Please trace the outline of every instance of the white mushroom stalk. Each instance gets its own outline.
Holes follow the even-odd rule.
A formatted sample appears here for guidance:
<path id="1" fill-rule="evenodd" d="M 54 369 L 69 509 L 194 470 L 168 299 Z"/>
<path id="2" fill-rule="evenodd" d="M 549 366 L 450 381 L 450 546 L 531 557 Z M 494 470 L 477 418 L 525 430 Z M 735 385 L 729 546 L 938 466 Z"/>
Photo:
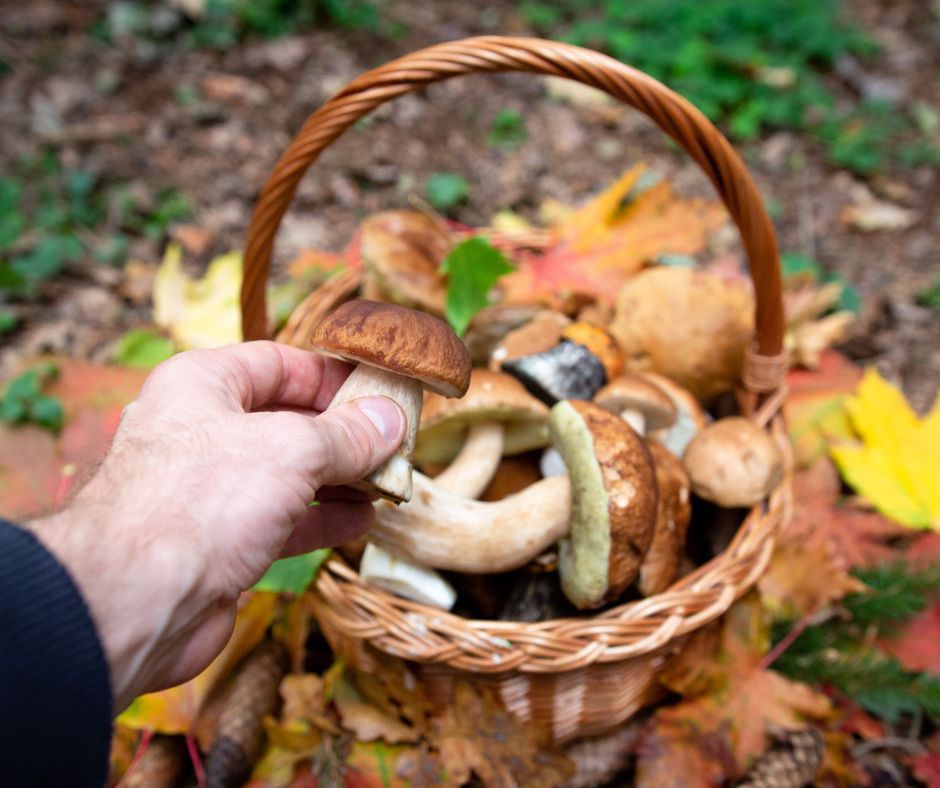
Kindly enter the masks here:
<path id="1" fill-rule="evenodd" d="M 388 491 L 404 500 L 408 500 L 412 494 L 412 456 L 419 424 L 423 397 L 421 381 L 361 363 L 355 368 L 335 395 L 329 407 L 368 396 L 383 395 L 400 405 L 406 417 L 406 431 L 402 442 L 391 458 L 368 477 L 366 481 L 380 491 Z"/>
<path id="2" fill-rule="evenodd" d="M 366 547 L 360 563 L 359 574 L 364 581 L 407 599 L 449 611 L 456 601 L 456 590 L 434 570 L 411 562 L 370 542 Z"/>
<path id="3" fill-rule="evenodd" d="M 463 445 L 457 456 L 445 470 L 435 477 L 434 482 L 438 488 L 469 498 L 478 498 L 486 489 L 498 469 L 503 454 L 504 436 L 503 424 L 496 423 L 480 423 L 470 427 Z"/>
<path id="4" fill-rule="evenodd" d="M 630 425 L 639 436 L 646 436 L 646 418 L 643 412 L 637 409 L 627 408 L 620 412 L 620 418 Z"/>
<path id="5" fill-rule="evenodd" d="M 399 506 L 383 501 L 376 502 L 376 524 L 369 535 L 376 543 L 416 563 L 432 567 L 470 573 L 498 573 L 518 568 L 542 553 L 568 532 L 571 514 L 571 491 L 568 477 L 544 479 L 516 494 L 495 502 L 479 502 L 441 489 L 424 475 L 414 472 L 414 494 L 412 500 Z"/>

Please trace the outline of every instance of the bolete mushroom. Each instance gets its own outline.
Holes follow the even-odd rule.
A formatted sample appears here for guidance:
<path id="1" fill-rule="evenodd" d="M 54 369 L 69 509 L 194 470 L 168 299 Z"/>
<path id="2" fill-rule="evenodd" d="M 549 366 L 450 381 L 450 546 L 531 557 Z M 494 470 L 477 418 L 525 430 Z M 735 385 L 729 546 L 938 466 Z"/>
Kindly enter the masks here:
<path id="1" fill-rule="evenodd" d="M 397 502 L 410 500 L 411 494 L 412 457 L 422 404 L 422 386 L 449 397 L 461 397 L 469 387 L 471 367 L 467 348 L 446 323 L 428 314 L 397 305 L 356 299 L 345 303 L 318 324 L 312 333 L 310 344 L 322 353 L 359 364 L 336 393 L 330 407 L 366 396 L 383 395 L 392 399 L 402 407 L 407 420 L 406 434 L 401 445 L 394 455 L 359 486 Z"/>
<path id="2" fill-rule="evenodd" d="M 783 475 L 783 456 L 766 432 L 744 417 L 728 417 L 714 422 L 700 431 L 690 443 L 682 459 L 690 478 L 693 491 L 700 497 L 728 508 L 754 506 L 764 499 L 768 493 L 780 483 Z"/>
<path id="3" fill-rule="evenodd" d="M 648 447 L 654 463 L 658 492 L 657 518 L 652 543 L 640 569 L 638 584 L 640 592 L 645 596 L 650 596 L 666 590 L 677 577 L 691 517 L 690 484 L 689 478 L 680 460 L 663 445 L 649 442 Z"/>
<path id="4" fill-rule="evenodd" d="M 563 592 L 580 609 L 595 608 L 615 599 L 635 580 L 653 538 L 657 511 L 657 490 L 653 463 L 645 443 L 625 421 L 592 402 L 562 401 L 553 406 L 549 419 L 553 444 L 565 459 L 572 492 L 571 532 L 559 541 L 559 572 Z M 557 481 L 554 477 L 541 483 Z"/>
<path id="5" fill-rule="evenodd" d="M 666 375 L 705 401 L 731 389 L 740 378 L 745 353 L 753 334 L 753 295 L 743 284 L 729 281 L 708 272 L 668 266 L 655 266 L 639 273 L 624 284 L 617 297 L 615 317 L 609 328 L 624 350 L 626 370 L 637 373 L 651 371 Z"/>
<path id="6" fill-rule="evenodd" d="M 648 436 L 651 440 L 657 441 L 665 446 L 677 457 L 681 458 L 693 437 L 710 422 L 710 417 L 693 394 L 668 378 L 658 374 L 649 372 L 643 373 L 642 377 L 655 385 L 669 397 L 675 406 L 677 415 L 675 422 L 667 427 L 659 429 L 650 429 Z"/>
<path id="7" fill-rule="evenodd" d="M 616 378 L 598 391 L 594 398 L 594 402 L 608 410 L 617 414 L 632 427 L 639 435 L 644 436 L 649 429 L 658 429 L 668 427 L 676 420 L 677 414 L 675 406 L 670 398 L 656 385 L 636 375 L 625 374 Z"/>
<path id="8" fill-rule="evenodd" d="M 392 553 L 370 542 L 366 546 L 361 559 L 359 569 L 360 576 L 364 581 L 407 599 L 449 611 L 456 601 L 457 594 L 453 587 L 433 569 L 419 565 Z"/>
<path id="9" fill-rule="evenodd" d="M 499 573 L 520 567 L 544 551 L 568 531 L 571 512 L 571 489 L 567 477 L 544 479 L 516 494 L 495 502 L 480 502 L 438 488 L 431 479 L 416 471 L 414 475 L 414 495 L 411 501 L 397 506 L 385 501 L 375 502 L 376 523 L 371 532 L 372 540 L 399 555 L 424 566 L 470 573 Z"/>
<path id="10" fill-rule="evenodd" d="M 523 324 L 507 332 L 494 346 L 489 357 L 488 365 L 491 370 L 498 371 L 502 368 L 502 364 L 517 358 L 549 350 L 561 341 L 562 332 L 572 322 L 570 318 L 559 312 L 544 309 L 539 311 Z"/>
<path id="11" fill-rule="evenodd" d="M 375 214 L 364 220 L 360 227 L 360 247 L 367 283 L 386 300 L 440 316 L 444 313 L 446 293 L 446 281 L 440 270 L 440 265 L 450 252 L 451 242 L 441 227 L 430 217 L 417 211 L 391 210 Z"/>
<path id="12" fill-rule="evenodd" d="M 549 441 L 547 424 L 548 407 L 530 395 L 516 379 L 501 373 L 479 368 L 472 371 L 469 388 L 461 399 L 446 398 L 433 392 L 426 392 L 414 455 L 416 461 L 433 463 L 450 462 L 450 466 L 434 479 L 438 487 L 472 498 L 478 497 L 487 487 L 504 455 L 516 454 L 547 445 Z"/>
<path id="13" fill-rule="evenodd" d="M 533 395 L 549 405 L 564 399 L 590 400 L 600 388 L 623 371 L 623 355 L 614 337 L 605 329 L 583 322 L 569 324 L 562 332 L 561 339 L 554 347 L 541 352 L 503 361 L 501 369 L 518 378 Z"/>

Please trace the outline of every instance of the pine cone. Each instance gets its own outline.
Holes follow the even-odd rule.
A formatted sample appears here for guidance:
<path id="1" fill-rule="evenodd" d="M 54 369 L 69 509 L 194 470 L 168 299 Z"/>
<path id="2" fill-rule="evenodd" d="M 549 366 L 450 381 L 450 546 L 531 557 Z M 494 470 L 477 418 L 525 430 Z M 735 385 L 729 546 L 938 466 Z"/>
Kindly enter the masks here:
<path id="1" fill-rule="evenodd" d="M 824 753 L 824 742 L 821 734 L 815 727 L 799 730 L 783 730 L 774 733 L 775 744 L 767 753 L 756 762 L 743 781 L 739 784 L 739 788 L 801 788 L 811 784 L 821 764 Z"/>
<path id="2" fill-rule="evenodd" d="M 234 788 L 244 784 L 263 749 L 265 738 L 262 720 L 265 715 L 274 712 L 278 698 L 278 687 L 287 667 L 287 653 L 281 645 L 273 641 L 266 641 L 259 645 L 246 659 L 236 679 L 234 688 L 221 715 L 215 738 L 206 763 L 206 776 L 207 788 Z"/>
<path id="3" fill-rule="evenodd" d="M 178 781 L 184 762 L 184 744 L 181 737 L 174 736 L 154 735 L 140 760 L 126 779 L 126 788 L 172 788 Z"/>
<path id="4" fill-rule="evenodd" d="M 626 767 L 630 761 L 641 727 L 636 723 L 630 723 L 609 733 L 580 740 L 570 745 L 564 750 L 564 754 L 575 764 L 575 774 L 564 784 L 565 788 L 589 788 L 607 783 Z"/>

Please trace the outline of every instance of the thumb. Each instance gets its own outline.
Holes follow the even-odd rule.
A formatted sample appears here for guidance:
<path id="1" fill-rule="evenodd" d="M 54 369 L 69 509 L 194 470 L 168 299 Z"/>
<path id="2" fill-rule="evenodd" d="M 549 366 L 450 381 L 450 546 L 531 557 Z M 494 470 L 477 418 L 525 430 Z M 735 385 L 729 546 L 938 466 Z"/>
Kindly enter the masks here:
<path id="1" fill-rule="evenodd" d="M 406 418 L 401 408 L 392 400 L 380 395 L 351 401 L 332 407 L 313 419 L 318 449 L 316 482 L 318 486 L 346 484 L 364 478 L 390 457 L 403 440 L 406 427 Z"/>

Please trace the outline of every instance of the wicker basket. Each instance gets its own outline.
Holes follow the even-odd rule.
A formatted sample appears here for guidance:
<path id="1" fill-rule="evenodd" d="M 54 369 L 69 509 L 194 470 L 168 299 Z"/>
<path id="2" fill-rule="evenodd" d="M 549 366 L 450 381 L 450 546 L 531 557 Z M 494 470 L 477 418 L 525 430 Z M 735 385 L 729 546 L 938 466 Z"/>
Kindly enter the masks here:
<path id="1" fill-rule="evenodd" d="M 589 617 L 526 623 L 469 620 L 393 596 L 364 582 L 338 558 L 327 562 L 315 585 L 314 604 L 321 627 L 334 649 L 356 668 L 368 671 L 387 654 L 407 659 L 433 701 L 448 702 L 456 678 L 492 685 L 515 715 L 547 724 L 558 742 L 611 729 L 660 696 L 655 674 L 666 658 L 680 650 L 690 634 L 721 616 L 759 578 L 771 554 L 775 535 L 790 512 L 791 456 L 779 413 L 786 363 L 782 342 L 784 325 L 778 252 L 772 225 L 753 181 L 729 143 L 698 110 L 659 82 L 607 56 L 571 45 L 528 38 L 481 37 L 432 46 L 365 73 L 333 97 L 308 119 L 275 167 L 259 197 L 247 239 L 242 304 L 244 338 L 255 339 L 266 336 L 265 288 L 274 236 L 301 177 L 321 152 L 355 121 L 384 102 L 438 81 L 469 73 L 519 71 L 566 77 L 603 90 L 648 115 L 702 167 L 724 202 L 741 233 L 756 291 L 756 341 L 747 358 L 739 397 L 742 411 L 768 430 L 787 458 L 785 479 L 763 504 L 753 509 L 725 552 L 678 581 L 666 592 Z M 357 273 L 351 271 L 327 283 L 332 292 L 301 303 L 279 339 L 302 345 L 314 323 L 357 288 Z"/>

